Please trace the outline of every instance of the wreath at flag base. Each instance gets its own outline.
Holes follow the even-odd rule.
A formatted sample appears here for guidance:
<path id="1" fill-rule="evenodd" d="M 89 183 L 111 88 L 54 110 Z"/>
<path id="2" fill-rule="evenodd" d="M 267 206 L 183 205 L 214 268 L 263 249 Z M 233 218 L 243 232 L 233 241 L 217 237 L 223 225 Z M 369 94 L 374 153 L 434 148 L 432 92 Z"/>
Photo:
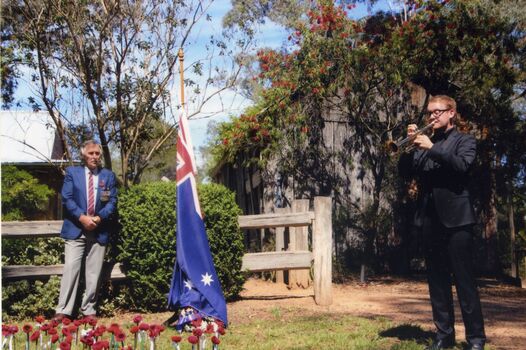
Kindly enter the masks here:
<path id="1" fill-rule="evenodd" d="M 191 333 L 188 337 L 188 342 L 192 344 L 192 350 L 202 350 L 206 349 L 208 338 L 209 336 L 212 346 L 212 350 L 219 350 L 220 336 L 226 334 L 224 323 L 220 320 L 210 316 L 202 314 L 197 310 L 191 307 L 185 307 L 179 309 L 168 319 L 163 324 L 168 327 L 174 328 L 181 333 L 184 332 Z M 179 344 L 182 339 L 182 336 L 172 336 L 172 342 L 175 346 L 175 350 L 179 350 Z"/>

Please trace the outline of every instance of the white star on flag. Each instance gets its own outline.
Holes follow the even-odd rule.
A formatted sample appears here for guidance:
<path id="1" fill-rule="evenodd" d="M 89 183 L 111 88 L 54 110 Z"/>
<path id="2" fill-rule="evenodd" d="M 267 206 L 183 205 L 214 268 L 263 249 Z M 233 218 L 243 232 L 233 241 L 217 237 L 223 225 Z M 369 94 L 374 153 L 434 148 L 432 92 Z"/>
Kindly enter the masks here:
<path id="1" fill-rule="evenodd" d="M 190 280 L 185 280 L 184 282 L 185 288 L 188 288 L 189 290 L 193 289 L 193 285 Z"/>
<path id="2" fill-rule="evenodd" d="M 205 286 L 210 286 L 211 284 L 212 281 L 213 283 L 212 275 L 209 275 L 207 271 L 204 276 L 203 274 L 202 276 L 202 280 L 201 280 Z"/>

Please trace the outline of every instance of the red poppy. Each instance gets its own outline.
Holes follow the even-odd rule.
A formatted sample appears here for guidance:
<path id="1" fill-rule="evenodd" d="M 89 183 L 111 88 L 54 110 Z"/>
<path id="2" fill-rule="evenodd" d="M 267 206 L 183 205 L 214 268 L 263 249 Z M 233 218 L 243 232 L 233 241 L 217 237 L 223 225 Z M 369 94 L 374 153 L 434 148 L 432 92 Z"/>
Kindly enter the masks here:
<path id="1" fill-rule="evenodd" d="M 192 344 L 197 344 L 198 342 L 198 337 L 197 337 L 193 335 L 188 337 L 188 341 Z"/>
<path id="2" fill-rule="evenodd" d="M 149 337 L 151 338 L 155 338 L 155 337 L 159 336 L 160 332 L 158 328 L 155 327 L 155 328 L 150 329 L 148 333 L 149 333 Z"/>
<path id="3" fill-rule="evenodd" d="M 202 329 L 198 328 L 197 328 L 193 330 L 193 334 L 198 337 L 202 336 L 203 332 Z"/>
<path id="4" fill-rule="evenodd" d="M 49 335 L 53 335 L 58 333 L 57 329 L 55 328 L 50 328 L 48 332 Z"/>
<path id="5" fill-rule="evenodd" d="M 22 328 L 23 332 L 27 334 L 31 332 L 33 328 L 31 325 L 27 324 L 25 324 Z"/>
<path id="6" fill-rule="evenodd" d="M 75 326 L 79 327 L 79 326 L 83 324 L 82 320 L 74 320 L 73 322 Z"/>
<path id="7" fill-rule="evenodd" d="M 149 325 L 145 323 L 141 323 L 139 326 L 139 329 L 143 331 L 145 331 L 149 329 Z"/>
<path id="8" fill-rule="evenodd" d="M 171 337 L 172 342 L 179 343 L 182 339 L 182 337 L 177 335 L 175 335 Z"/>
<path id="9" fill-rule="evenodd" d="M 57 334 L 53 334 L 51 337 L 51 341 L 52 343 L 56 343 L 59 339 L 59 335 Z"/>
<path id="10" fill-rule="evenodd" d="M 224 328 L 220 326 L 218 329 L 218 333 L 222 335 L 224 335 L 226 333 Z"/>
<path id="11" fill-rule="evenodd" d="M 143 319 L 144 318 L 140 315 L 135 315 L 133 318 L 133 322 L 137 324 L 139 324 Z"/>
<path id="12" fill-rule="evenodd" d="M 97 319 L 92 317 L 87 317 L 87 320 L 88 324 L 94 327 L 95 327 L 95 326 L 97 323 Z"/>
<path id="13" fill-rule="evenodd" d="M 40 329 L 40 330 L 46 332 L 46 334 L 48 330 L 52 328 L 51 327 L 50 325 L 46 323 L 47 324 L 43 324 Z"/>
<path id="14" fill-rule="evenodd" d="M 71 333 L 75 333 L 77 330 L 77 326 L 73 325 L 75 324 L 71 324 L 67 327 L 70 332 Z"/>
<path id="15" fill-rule="evenodd" d="M 214 336 L 211 338 L 212 343 L 217 345 L 220 344 L 220 339 L 218 337 Z"/>
<path id="16" fill-rule="evenodd" d="M 126 335 L 120 330 L 119 330 L 115 333 L 115 337 L 116 341 L 120 342 L 124 342 L 125 338 L 126 340 Z"/>
<path id="17" fill-rule="evenodd" d="M 214 325 L 210 323 L 207 326 L 207 327 L 205 332 L 209 334 L 214 332 Z"/>
<path id="18" fill-rule="evenodd" d="M 60 343 L 59 348 L 62 350 L 70 350 L 71 347 L 70 344 L 64 341 Z"/>
<path id="19" fill-rule="evenodd" d="M 2 325 L 2 334 L 4 337 L 9 335 L 9 326 L 7 325 Z"/>
<path id="20" fill-rule="evenodd" d="M 62 328 L 62 334 L 65 336 L 69 335 L 70 333 L 69 329 L 67 328 Z"/>
<path id="21" fill-rule="evenodd" d="M 88 346 L 92 346 L 94 343 L 93 337 L 87 335 L 82 337 L 81 336 L 80 342 Z"/>
<path id="22" fill-rule="evenodd" d="M 109 326 L 107 330 L 109 333 L 116 334 L 120 329 L 119 330 L 119 325 L 115 323 L 114 323 Z"/>
<path id="23" fill-rule="evenodd" d="M 15 334 L 18 333 L 19 330 L 17 325 L 13 325 L 9 327 L 9 330 L 11 334 Z"/>
<path id="24" fill-rule="evenodd" d="M 72 322 L 71 321 L 69 318 L 65 317 L 62 319 L 62 324 L 67 326 L 68 325 Z"/>
<path id="25" fill-rule="evenodd" d="M 45 317 L 41 315 L 35 317 L 35 322 L 42 324 L 45 320 Z"/>
<path id="26" fill-rule="evenodd" d="M 40 331 L 38 330 L 36 330 L 30 337 L 30 341 L 35 341 L 39 339 L 40 335 Z"/>
<path id="27" fill-rule="evenodd" d="M 139 327 L 137 326 L 133 326 L 130 328 L 130 332 L 133 334 L 135 334 L 139 331 Z"/>

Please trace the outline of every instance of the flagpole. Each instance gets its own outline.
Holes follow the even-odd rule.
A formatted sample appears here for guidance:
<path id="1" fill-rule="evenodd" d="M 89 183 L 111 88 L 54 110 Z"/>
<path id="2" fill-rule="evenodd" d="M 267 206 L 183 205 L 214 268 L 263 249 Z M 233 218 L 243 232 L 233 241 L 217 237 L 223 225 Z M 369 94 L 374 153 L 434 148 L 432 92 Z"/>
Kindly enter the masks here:
<path id="1" fill-rule="evenodd" d="M 178 56 L 180 64 L 180 81 L 181 99 L 181 103 L 184 114 L 185 101 L 184 94 L 184 52 L 182 48 L 180 48 L 178 52 Z"/>

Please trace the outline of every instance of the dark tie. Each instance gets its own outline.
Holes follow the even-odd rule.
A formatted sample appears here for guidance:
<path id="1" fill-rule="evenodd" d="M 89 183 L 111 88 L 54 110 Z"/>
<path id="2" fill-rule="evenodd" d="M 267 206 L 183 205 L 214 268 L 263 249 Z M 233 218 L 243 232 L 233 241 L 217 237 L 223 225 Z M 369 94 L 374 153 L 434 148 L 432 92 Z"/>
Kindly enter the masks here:
<path id="1" fill-rule="evenodd" d="M 88 183 L 88 207 L 87 214 L 90 216 L 94 216 L 95 212 L 94 188 L 93 183 L 93 175 L 91 171 L 89 172 Z"/>

